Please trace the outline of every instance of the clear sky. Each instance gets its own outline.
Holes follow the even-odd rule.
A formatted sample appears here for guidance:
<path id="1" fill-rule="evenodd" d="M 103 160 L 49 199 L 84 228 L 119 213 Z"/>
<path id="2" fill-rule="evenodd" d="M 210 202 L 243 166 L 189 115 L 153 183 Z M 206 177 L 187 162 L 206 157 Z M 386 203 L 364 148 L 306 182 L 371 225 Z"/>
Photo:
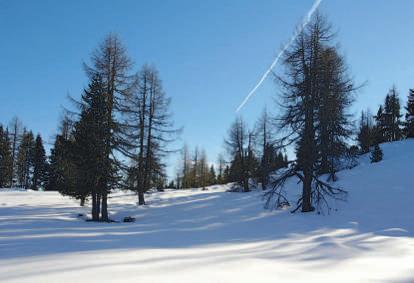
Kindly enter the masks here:
<path id="1" fill-rule="evenodd" d="M 116 1 L 102 0 L 38 1 L 0 0 L 0 123 L 6 124 L 16 114 L 28 128 L 41 133 L 46 141 L 52 142 L 63 106 L 68 106 L 67 93 L 77 98 L 86 84 L 86 78 L 82 68 L 82 62 L 87 61 L 91 52 L 109 32 L 116 32 L 125 44 L 138 69 L 143 63 L 152 63 L 158 68 L 167 93 L 172 99 L 172 108 L 176 125 L 185 127 L 180 142 L 186 142 L 192 147 L 197 145 L 206 149 L 211 160 L 215 161 L 217 154 L 223 149 L 223 139 L 230 124 L 236 117 L 235 110 L 271 63 L 283 43 L 287 42 L 297 25 L 313 4 L 313 0 L 216 0 L 196 1 L 192 0 Z M 360 91 L 353 109 L 356 113 L 369 106 L 374 111 L 394 82 L 404 103 L 409 89 L 414 87 L 414 0 L 324 0 L 320 8 L 338 32 L 337 40 L 355 81 L 361 83 L 367 81 L 367 85 Z M 265 106 L 273 112 L 277 111 L 271 98 L 277 95 L 278 89 L 269 78 L 241 112 L 242 116 L 252 124 Z"/>

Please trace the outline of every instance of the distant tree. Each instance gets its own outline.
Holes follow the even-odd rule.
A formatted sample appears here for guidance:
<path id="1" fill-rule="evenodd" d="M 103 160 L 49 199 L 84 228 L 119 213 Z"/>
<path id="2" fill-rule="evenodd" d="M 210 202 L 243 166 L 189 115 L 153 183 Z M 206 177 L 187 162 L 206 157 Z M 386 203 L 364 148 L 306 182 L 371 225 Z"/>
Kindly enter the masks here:
<path id="1" fill-rule="evenodd" d="M 187 144 L 185 144 L 182 150 L 182 179 L 181 184 L 183 188 L 189 188 L 191 185 L 191 161 L 190 156 L 189 149 Z"/>
<path id="2" fill-rule="evenodd" d="M 367 111 L 362 111 L 360 119 L 359 127 L 357 135 L 357 139 L 362 153 L 364 154 L 369 152 L 370 148 L 374 142 L 375 140 L 375 134 L 374 125 L 372 119 L 372 114 L 371 114 L 368 109 Z"/>
<path id="3" fill-rule="evenodd" d="M 228 183 L 232 181 L 230 175 L 230 166 L 228 165 L 227 164 L 223 172 L 223 178 L 222 176 L 223 183 Z"/>
<path id="4" fill-rule="evenodd" d="M 3 188 L 10 184 L 9 183 L 11 178 L 12 170 L 12 165 L 11 146 L 9 138 L 9 134 L 7 128 L 6 131 L 0 123 L 0 188 Z"/>
<path id="5" fill-rule="evenodd" d="M 17 153 L 22 137 L 23 131 L 23 127 L 21 121 L 16 117 L 14 117 L 11 121 L 9 127 L 9 131 L 11 146 L 11 157 L 12 161 L 11 172 L 9 173 L 10 179 L 10 183 L 9 181 L 10 187 L 11 187 L 15 185 L 14 180 L 17 174 L 16 172 L 17 168 L 16 169 L 17 157 Z"/>
<path id="6" fill-rule="evenodd" d="M 43 142 L 41 137 L 40 134 L 38 134 L 35 141 L 33 157 L 33 172 L 32 185 L 32 189 L 36 190 L 40 187 L 44 187 L 46 178 L 48 164 L 47 163 L 45 150 L 43 146 Z"/>
<path id="7" fill-rule="evenodd" d="M 397 90 L 394 85 L 390 90 L 386 98 L 385 103 L 385 112 L 388 129 L 388 141 L 396 141 L 401 139 L 402 137 L 401 124 L 402 126 L 401 118 L 402 116 L 400 112 L 401 107 L 399 98 Z"/>
<path id="8" fill-rule="evenodd" d="M 31 188 L 31 176 L 33 172 L 34 148 L 35 144 L 34 143 L 34 137 L 32 132 L 24 130 L 23 136 L 19 148 L 18 152 L 16 166 L 17 164 L 17 172 L 18 182 L 21 187 L 27 189 Z"/>
<path id="9" fill-rule="evenodd" d="M 249 186 L 249 178 L 252 174 L 249 171 L 251 155 L 250 148 L 251 144 L 248 131 L 245 123 L 241 118 L 237 118 L 235 122 L 231 126 L 228 133 L 228 137 L 225 141 L 229 155 L 231 158 L 231 165 L 229 169 L 229 178 L 231 182 L 236 182 L 242 187 L 244 192 L 250 191 Z"/>
<path id="10" fill-rule="evenodd" d="M 381 161 L 383 158 L 383 153 L 379 145 L 377 143 L 374 147 L 373 152 L 372 150 L 370 158 L 371 162 L 371 163 L 375 163 Z"/>
<path id="11" fill-rule="evenodd" d="M 209 180 L 208 184 L 211 185 L 217 184 L 217 179 L 215 170 L 214 165 L 212 165 L 210 166 L 209 175 Z"/>
<path id="12" fill-rule="evenodd" d="M 71 149 L 73 145 L 73 122 L 66 116 L 61 120 L 61 125 L 59 129 L 59 134 L 56 135 L 54 144 L 51 149 L 51 153 L 49 157 L 48 172 L 47 179 L 45 183 L 45 190 L 50 191 L 59 191 L 63 194 L 68 195 L 73 195 L 69 192 L 71 191 L 73 181 L 68 177 L 73 174 L 71 174 L 73 166 L 73 161 L 69 158 L 70 156 Z M 77 195 L 75 195 L 76 198 L 81 198 Z"/>
<path id="13" fill-rule="evenodd" d="M 276 154 L 275 149 L 273 145 L 273 137 L 271 124 L 270 120 L 270 116 L 265 108 L 256 124 L 256 140 L 258 143 L 260 155 L 260 160 L 257 171 L 257 176 L 259 181 L 262 185 L 263 189 L 267 186 L 269 180 L 269 176 L 274 169 L 273 162 Z"/>
<path id="14" fill-rule="evenodd" d="M 414 89 L 410 89 L 407 101 L 407 106 L 405 107 L 406 111 L 404 128 L 405 136 L 408 138 L 414 138 Z"/>
<path id="15" fill-rule="evenodd" d="M 402 137 L 402 132 L 401 127 L 402 123 L 400 119 L 401 119 L 402 115 L 400 113 L 400 103 L 397 90 L 394 85 L 389 91 L 385 99 L 384 106 L 381 105 L 375 118 L 377 123 L 376 124 L 377 137 L 376 142 L 380 143 L 385 142 L 390 142 L 400 140 Z"/>
<path id="16" fill-rule="evenodd" d="M 197 169 L 198 173 L 197 174 L 198 176 L 197 187 L 206 187 L 210 182 L 210 173 L 208 163 L 207 155 L 204 149 L 203 149 L 200 154 L 199 164 Z"/>
<path id="17" fill-rule="evenodd" d="M 218 184 L 223 184 L 227 181 L 225 178 L 224 173 L 226 166 L 226 161 L 224 158 L 223 154 L 219 154 L 217 159 L 218 165 L 217 180 Z"/>

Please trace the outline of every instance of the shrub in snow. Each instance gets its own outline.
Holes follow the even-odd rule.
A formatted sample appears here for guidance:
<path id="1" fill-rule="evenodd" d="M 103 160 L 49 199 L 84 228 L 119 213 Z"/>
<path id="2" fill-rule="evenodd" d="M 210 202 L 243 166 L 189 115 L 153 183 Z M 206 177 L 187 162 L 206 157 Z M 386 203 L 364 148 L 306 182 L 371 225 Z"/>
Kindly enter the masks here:
<path id="1" fill-rule="evenodd" d="M 381 149 L 378 144 L 376 144 L 373 151 L 372 150 L 370 158 L 371 162 L 371 163 L 375 163 L 381 161 L 383 158 L 383 153 Z"/>

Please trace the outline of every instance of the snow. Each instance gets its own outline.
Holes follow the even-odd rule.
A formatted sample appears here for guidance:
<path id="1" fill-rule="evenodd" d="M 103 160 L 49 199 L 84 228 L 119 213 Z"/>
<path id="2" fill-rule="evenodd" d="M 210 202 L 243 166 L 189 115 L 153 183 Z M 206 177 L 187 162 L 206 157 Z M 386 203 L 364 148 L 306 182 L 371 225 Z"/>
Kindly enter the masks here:
<path id="1" fill-rule="evenodd" d="M 206 191 L 199 189 L 153 193 L 147 196 L 149 206 L 136 207 L 136 196 L 131 193 L 115 192 L 110 200 L 111 218 L 119 220 L 126 216 L 136 217 L 136 223 L 114 223 L 110 224 L 85 222 L 77 213 L 89 213 L 89 207 L 81 208 L 76 201 L 61 196 L 54 192 L 47 192 L 4 190 L 0 192 L 0 282 L 232 282 L 347 282 L 414 282 L 414 181 L 413 177 L 414 139 L 381 145 L 384 155 L 384 161 L 373 164 L 369 164 L 369 156 L 363 156 L 358 167 L 340 172 L 338 183 L 349 191 L 348 202 L 337 202 L 334 206 L 337 210 L 325 215 L 309 214 L 290 214 L 288 210 L 278 211 L 263 210 L 262 192 L 240 193 L 229 193 L 226 186 L 215 186 Z M 294 179 L 289 184 L 292 199 L 300 192 Z"/>

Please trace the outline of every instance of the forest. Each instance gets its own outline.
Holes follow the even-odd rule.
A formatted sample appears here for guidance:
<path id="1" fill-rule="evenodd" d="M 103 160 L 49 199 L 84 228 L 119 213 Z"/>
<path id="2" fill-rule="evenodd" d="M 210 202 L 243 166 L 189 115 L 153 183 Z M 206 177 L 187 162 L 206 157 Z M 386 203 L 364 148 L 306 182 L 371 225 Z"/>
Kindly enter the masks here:
<path id="1" fill-rule="evenodd" d="M 373 115 L 370 110 L 362 111 L 359 118 L 353 116 L 349 110 L 358 96 L 358 90 L 365 86 L 356 84 L 352 79 L 343 56 L 338 48 L 330 25 L 325 17 L 317 14 L 311 23 L 296 39 L 283 58 L 284 73 L 274 77 L 281 90 L 276 102 L 277 114 L 265 109 L 251 129 L 240 115 L 229 127 L 228 136 L 224 138 L 223 149 L 226 154 L 220 154 L 214 163 L 209 162 L 206 151 L 197 147 L 191 150 L 186 143 L 181 150 L 181 160 L 177 173 L 168 180 L 165 157 L 176 150 L 168 146 L 177 139 L 183 129 L 175 127 L 170 110 L 170 100 L 163 88 L 161 78 L 155 66 L 145 65 L 136 71 L 126 48 L 116 34 L 109 34 L 93 52 L 89 63 L 84 63 L 83 68 L 90 84 L 82 91 L 80 99 L 69 97 L 69 107 L 65 111 L 49 155 L 46 154 L 42 138 L 23 126 L 22 122 L 15 116 L 8 124 L 0 125 L 0 187 L 17 187 L 34 190 L 58 191 L 62 194 L 79 200 L 82 207 L 86 201 L 91 203 L 92 221 L 111 221 L 108 211 L 108 197 L 114 189 L 132 190 L 138 197 L 138 205 L 145 205 L 145 193 L 152 189 L 161 190 L 166 188 L 183 189 L 233 183 L 233 191 L 249 192 L 252 188 L 265 190 L 267 208 L 291 206 L 284 195 L 284 182 L 290 177 L 297 176 L 304 187 L 302 193 L 292 210 L 305 212 L 330 208 L 329 199 L 346 199 L 346 189 L 335 186 L 336 171 L 354 167 L 358 155 L 371 152 L 371 162 L 378 162 L 383 159 L 380 144 L 414 137 L 414 90 L 409 91 L 406 105 L 402 107 L 396 85 L 391 86 L 385 96 L 384 102 Z M 287 147 L 294 148 L 295 158 L 288 158 Z"/>

